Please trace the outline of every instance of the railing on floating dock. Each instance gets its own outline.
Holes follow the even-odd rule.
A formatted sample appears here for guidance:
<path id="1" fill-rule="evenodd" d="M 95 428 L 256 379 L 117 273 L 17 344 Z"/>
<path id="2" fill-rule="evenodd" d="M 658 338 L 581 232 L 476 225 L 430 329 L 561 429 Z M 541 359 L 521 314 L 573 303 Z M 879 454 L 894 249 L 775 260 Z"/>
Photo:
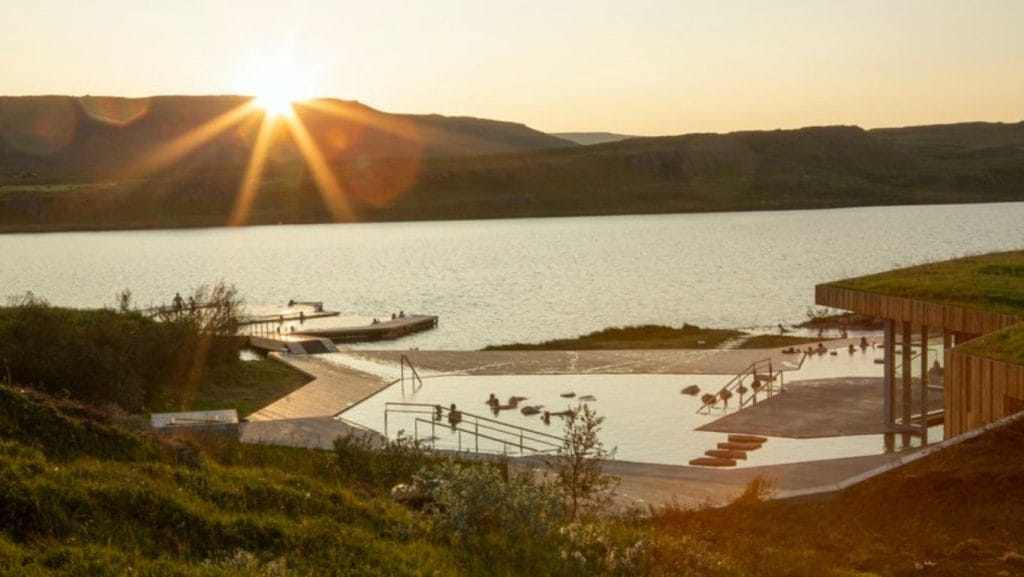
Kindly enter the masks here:
<path id="1" fill-rule="evenodd" d="M 534 430 L 459 410 L 454 411 L 440 405 L 421 403 L 385 402 L 384 431 L 386 437 L 389 432 L 389 415 L 393 413 L 417 415 L 428 415 L 430 418 L 414 417 L 413 439 L 420 440 L 420 428 L 429 429 L 430 435 L 423 438 L 433 446 L 437 440 L 438 428 L 448 431 L 456 436 L 457 450 L 489 453 L 495 451 L 481 450 L 480 439 L 499 444 L 502 448 L 501 453 L 508 454 L 510 449 L 522 455 L 531 454 L 555 454 L 563 445 L 563 438 L 556 435 Z M 468 441 L 464 442 L 464 437 L 468 437 Z M 453 420 L 453 413 L 458 413 Z"/>

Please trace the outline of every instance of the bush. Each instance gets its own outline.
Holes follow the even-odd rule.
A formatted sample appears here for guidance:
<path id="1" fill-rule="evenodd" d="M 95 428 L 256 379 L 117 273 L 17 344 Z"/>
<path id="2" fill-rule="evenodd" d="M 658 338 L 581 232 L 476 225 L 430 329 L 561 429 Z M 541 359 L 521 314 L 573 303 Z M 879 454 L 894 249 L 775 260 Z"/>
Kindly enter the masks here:
<path id="1" fill-rule="evenodd" d="M 595 515 L 606 509 L 612 499 L 617 482 L 615 478 L 603 473 L 603 464 L 614 456 L 614 450 L 606 450 L 598 435 L 604 419 L 586 404 L 581 404 L 571 409 L 564 421 L 563 444 L 558 453 L 558 458 L 550 462 L 549 466 L 554 470 L 556 486 L 562 498 L 567 518 L 571 521 Z"/>
<path id="2" fill-rule="evenodd" d="M 385 439 L 378 447 L 374 437 L 362 434 L 351 434 L 338 437 L 334 442 L 334 451 L 337 467 L 344 478 L 387 490 L 399 483 L 409 482 L 416 472 L 433 460 L 433 455 L 416 440 L 406 435 L 399 434 L 396 440 Z"/>
<path id="3" fill-rule="evenodd" d="M 429 495 L 432 504 L 428 508 L 435 525 L 458 539 L 465 539 L 477 535 L 498 531 L 514 542 L 547 539 L 556 533 L 561 511 L 558 496 L 549 486 L 536 482 L 532 471 L 509 466 L 506 462 L 496 465 L 489 463 L 467 463 L 446 459 L 426 468 L 416 475 L 414 486 Z"/>
<path id="4" fill-rule="evenodd" d="M 237 361 L 242 343 L 234 337 L 240 303 L 233 289 L 222 284 L 212 289 L 200 289 L 197 295 L 222 304 L 194 315 L 185 314 L 159 322 L 129 307 L 130 298 L 126 293 L 119 299 L 118 310 L 83 310 L 55 307 L 30 294 L 9 301 L 9 306 L 0 307 L 0 363 L 5 381 L 27 385 L 55 395 L 64 395 L 95 404 L 114 403 L 131 412 L 167 404 L 166 399 L 186 396 L 209 366 Z"/>

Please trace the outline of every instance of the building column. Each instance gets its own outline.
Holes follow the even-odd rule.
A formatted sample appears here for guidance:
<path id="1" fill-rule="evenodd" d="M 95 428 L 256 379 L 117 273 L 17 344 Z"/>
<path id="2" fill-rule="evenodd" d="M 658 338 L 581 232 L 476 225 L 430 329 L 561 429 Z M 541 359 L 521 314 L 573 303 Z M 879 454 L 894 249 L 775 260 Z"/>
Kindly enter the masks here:
<path id="1" fill-rule="evenodd" d="M 920 409 L 922 418 L 921 427 L 922 444 L 928 444 L 928 372 L 930 368 L 928 360 L 928 329 L 927 325 L 922 325 L 920 341 L 921 343 L 921 368 Z"/>
<path id="2" fill-rule="evenodd" d="M 912 406 L 913 402 L 912 379 L 912 361 L 911 357 L 912 349 L 912 326 L 910 322 L 903 321 L 901 329 L 902 345 L 902 369 L 901 373 L 902 389 L 902 404 L 901 409 L 903 425 L 912 425 Z"/>
<path id="3" fill-rule="evenodd" d="M 890 319 L 884 319 L 884 335 L 883 348 L 884 356 L 883 397 L 883 407 L 884 421 L 886 425 L 893 425 L 896 419 L 895 408 L 895 321 Z"/>

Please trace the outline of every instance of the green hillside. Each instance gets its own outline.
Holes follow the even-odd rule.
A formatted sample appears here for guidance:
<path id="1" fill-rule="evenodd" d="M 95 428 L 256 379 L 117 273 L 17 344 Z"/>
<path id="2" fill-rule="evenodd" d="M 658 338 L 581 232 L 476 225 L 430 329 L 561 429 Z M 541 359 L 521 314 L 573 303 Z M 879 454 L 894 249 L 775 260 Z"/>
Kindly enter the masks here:
<path id="1" fill-rule="evenodd" d="M 252 224 L 328 222 L 336 218 L 319 192 L 327 177 L 351 205 L 356 220 L 377 221 L 798 209 L 880 205 L 1009 201 L 1024 200 L 1024 124 L 975 123 L 873 130 L 845 126 L 632 139 L 583 147 L 515 124 L 475 119 L 385 114 L 357 103 L 321 100 L 296 109 L 323 161 L 304 163 L 294 137 L 283 124 L 272 131 L 265 167 L 246 222 Z M 167 146 L 207 120 L 246 102 L 238 97 L 160 97 L 151 100 L 144 116 L 121 126 L 84 114 L 81 102 L 54 96 L 41 108 L 39 102 L 0 98 L 0 231 L 214 226 L 227 224 L 237 199 L 262 116 L 255 112 L 188 154 Z M 326 178 L 310 167 L 319 164 L 330 168 Z"/>
<path id="2" fill-rule="evenodd" d="M 514 515 L 526 501 L 523 492 L 485 491 L 474 508 L 495 514 L 482 529 L 461 533 L 458 525 L 447 522 L 401 507 L 384 496 L 400 466 L 366 467 L 367 457 L 352 447 L 341 453 L 240 444 L 214 437 L 163 441 L 141 431 L 133 418 L 0 385 L 0 574 L 7 576 L 76 575 L 376 575 L 387 576 L 458 575 L 787 576 L 1016 575 L 1024 568 L 1024 502 L 1017 489 L 1024 478 L 1024 426 L 1018 424 L 942 452 L 854 488 L 833 499 L 815 503 L 761 502 L 765 486 L 752 486 L 746 495 L 728 508 L 627 515 L 579 525 L 564 525 L 560 520 Z M 522 523 L 550 527 L 531 540 L 510 540 Z"/>

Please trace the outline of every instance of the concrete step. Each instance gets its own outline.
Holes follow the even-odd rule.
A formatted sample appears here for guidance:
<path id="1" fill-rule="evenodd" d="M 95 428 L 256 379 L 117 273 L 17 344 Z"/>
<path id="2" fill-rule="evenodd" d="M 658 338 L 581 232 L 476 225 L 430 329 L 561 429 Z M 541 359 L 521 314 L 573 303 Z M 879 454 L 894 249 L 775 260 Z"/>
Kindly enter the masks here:
<path id="1" fill-rule="evenodd" d="M 736 460 L 732 459 L 709 457 L 701 457 L 689 461 L 689 464 L 693 466 L 720 467 L 732 467 L 736 466 Z"/>
<path id="2" fill-rule="evenodd" d="M 717 445 L 717 449 L 743 451 L 751 451 L 759 449 L 761 447 L 761 443 L 723 442 L 719 442 Z"/>
<path id="3" fill-rule="evenodd" d="M 738 434 L 728 434 L 728 442 L 749 443 L 755 443 L 762 444 L 769 440 L 765 437 L 752 435 Z"/>
<path id="4" fill-rule="evenodd" d="M 737 459 L 747 460 L 747 455 L 745 451 L 731 450 L 712 449 L 706 451 L 704 455 L 711 457 L 729 459 Z"/>

